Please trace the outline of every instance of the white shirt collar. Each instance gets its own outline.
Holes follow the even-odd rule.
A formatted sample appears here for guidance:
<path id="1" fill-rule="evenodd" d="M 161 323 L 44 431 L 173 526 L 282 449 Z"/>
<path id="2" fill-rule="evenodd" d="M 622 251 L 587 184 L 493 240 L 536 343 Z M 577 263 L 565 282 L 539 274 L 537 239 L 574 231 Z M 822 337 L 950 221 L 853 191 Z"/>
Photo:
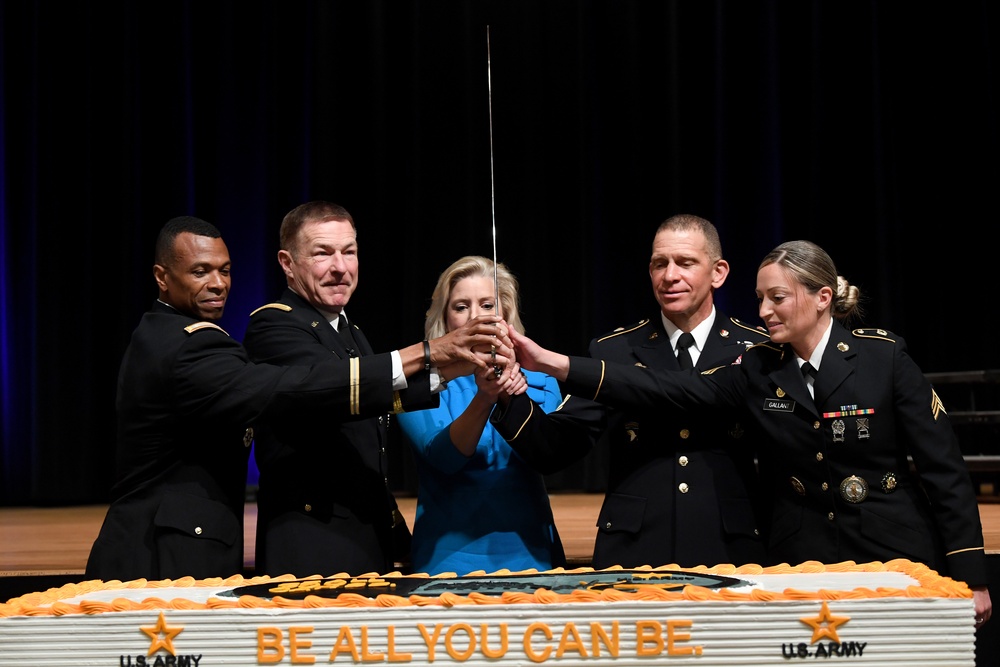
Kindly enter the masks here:
<path id="1" fill-rule="evenodd" d="M 799 368 L 808 361 L 813 368 L 818 372 L 820 368 L 820 364 L 824 353 L 829 341 L 832 331 L 832 315 L 827 324 L 826 330 L 814 350 L 811 356 L 808 360 L 803 359 L 795 355 Z"/>
<path id="2" fill-rule="evenodd" d="M 690 332 L 693 335 L 695 343 L 688 350 L 694 364 L 696 365 L 701 353 L 704 349 L 713 327 L 716 317 L 716 310 L 713 304 L 710 316 L 703 321 Z M 672 348 L 676 350 L 676 343 L 680 336 L 683 332 L 665 316 L 664 316 L 661 310 L 661 317 L 662 323 L 669 337 Z"/>

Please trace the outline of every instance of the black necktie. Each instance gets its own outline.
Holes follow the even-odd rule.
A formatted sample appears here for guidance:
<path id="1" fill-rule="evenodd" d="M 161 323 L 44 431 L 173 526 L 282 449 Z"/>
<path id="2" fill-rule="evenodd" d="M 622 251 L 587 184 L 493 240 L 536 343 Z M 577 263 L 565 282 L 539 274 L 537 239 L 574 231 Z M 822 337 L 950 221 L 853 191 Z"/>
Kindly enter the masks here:
<path id="1" fill-rule="evenodd" d="M 815 380 L 817 372 L 816 368 L 812 366 L 809 362 L 805 362 L 800 368 L 803 378 L 811 396 L 815 397 Z"/>
<path id="2" fill-rule="evenodd" d="M 352 333 L 350 324 L 342 314 L 338 320 L 336 329 L 342 338 L 348 353 L 351 357 L 358 356 L 354 346 L 355 346 L 355 341 Z"/>
<path id="3" fill-rule="evenodd" d="M 694 338 L 692 334 L 684 331 L 678 340 L 676 345 L 677 349 L 677 358 L 681 369 L 690 369 L 694 367 L 688 348 L 694 344 Z"/>

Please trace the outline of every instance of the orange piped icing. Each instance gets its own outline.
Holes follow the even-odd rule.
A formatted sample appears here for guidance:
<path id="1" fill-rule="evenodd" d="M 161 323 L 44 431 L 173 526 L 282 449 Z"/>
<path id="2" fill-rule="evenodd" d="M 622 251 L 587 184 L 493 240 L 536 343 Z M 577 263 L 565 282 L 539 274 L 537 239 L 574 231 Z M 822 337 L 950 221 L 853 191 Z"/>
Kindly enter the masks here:
<path id="1" fill-rule="evenodd" d="M 809 600 L 842 600 L 896 597 L 919 598 L 972 598 L 972 592 L 965 583 L 940 575 L 925 565 L 900 559 L 882 563 L 877 562 L 858 564 L 851 561 L 829 564 L 810 561 L 793 566 L 787 564 L 765 567 L 754 564 L 739 566 L 725 564 L 712 567 L 681 568 L 675 565 L 652 568 L 634 568 L 651 572 L 680 571 L 720 576 L 751 577 L 756 575 L 821 573 L 896 572 L 908 575 L 918 583 L 904 589 L 888 587 L 809 591 L 790 588 L 780 591 L 755 589 L 743 591 L 738 588 L 714 589 L 691 585 L 675 590 L 641 586 L 636 590 L 576 590 L 569 593 L 557 593 L 543 588 L 531 593 L 507 591 L 498 596 L 473 592 L 468 595 L 445 593 L 437 597 L 414 595 L 404 597 L 385 593 L 373 598 L 347 592 L 333 598 L 310 595 L 299 601 L 275 595 L 271 600 L 245 595 L 235 599 L 208 598 L 204 603 L 178 596 L 167 600 L 154 594 L 161 590 L 172 595 L 179 589 L 235 587 L 284 581 L 323 580 L 320 575 L 298 579 L 292 575 L 218 578 L 202 580 L 186 577 L 174 580 L 149 581 L 142 579 L 126 582 L 93 580 L 20 596 L 0 605 L 0 617 L 27 616 L 56 616 L 156 609 L 202 610 L 206 609 L 341 608 L 432 606 L 454 607 L 467 605 L 588 603 L 626 601 L 748 601 L 763 602 Z M 119 596 L 110 602 L 86 600 L 88 593 L 119 590 L 147 590 L 152 594 L 139 602 Z M 354 580 L 365 577 L 376 577 L 388 580 L 404 576 L 429 576 L 425 575 L 405 575 L 395 572 L 383 575 L 372 573 L 353 578 L 343 573 L 334 576 Z M 552 573 L 595 572 L 592 568 L 558 569 Z M 501 570 L 492 575 L 538 573 L 535 569 L 518 573 Z M 623 569 L 617 566 L 602 571 L 611 572 Z M 450 579 L 452 573 L 433 577 Z M 82 597 L 78 604 L 65 601 Z M 466 576 L 488 574 L 480 571 Z"/>

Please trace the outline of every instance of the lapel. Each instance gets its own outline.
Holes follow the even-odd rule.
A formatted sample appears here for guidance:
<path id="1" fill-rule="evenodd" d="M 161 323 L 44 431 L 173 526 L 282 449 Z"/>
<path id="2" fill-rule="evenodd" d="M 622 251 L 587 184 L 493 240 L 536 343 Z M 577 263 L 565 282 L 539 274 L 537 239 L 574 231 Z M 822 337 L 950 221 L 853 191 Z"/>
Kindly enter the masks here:
<path id="1" fill-rule="evenodd" d="M 643 327 L 630 334 L 630 344 L 635 355 L 644 366 L 651 368 L 658 368 L 668 370 L 681 370 L 658 312 L 656 317 L 651 319 L 648 327 Z"/>
<path id="2" fill-rule="evenodd" d="M 777 366 L 767 374 L 770 380 L 788 396 L 815 416 L 819 417 L 819 412 L 816 406 L 817 404 L 809 393 L 807 386 L 796 361 L 794 353 L 789 345 L 786 343 L 781 345 L 782 354 Z"/>
<path id="3" fill-rule="evenodd" d="M 312 331 L 322 345 L 341 358 L 346 358 L 350 356 L 348 349 L 351 342 L 346 342 L 330 324 L 324 315 L 290 289 L 286 288 L 285 292 L 280 300 L 293 308 L 292 312 L 304 328 Z"/>
<path id="4" fill-rule="evenodd" d="M 359 356 L 367 356 L 373 354 L 373 350 L 360 328 L 351 320 L 349 324 Z"/>
<path id="5" fill-rule="evenodd" d="M 831 334 L 826 348 L 823 355 L 821 365 L 814 385 L 816 404 L 821 406 L 828 401 L 831 396 L 854 372 L 857 353 L 855 342 L 848 331 L 835 319 L 831 326 Z"/>
<path id="6" fill-rule="evenodd" d="M 723 365 L 731 364 L 733 358 L 743 353 L 746 348 L 746 344 L 742 342 L 736 330 L 728 317 L 717 308 L 716 317 L 696 366 L 699 371 L 708 370 Z"/>

